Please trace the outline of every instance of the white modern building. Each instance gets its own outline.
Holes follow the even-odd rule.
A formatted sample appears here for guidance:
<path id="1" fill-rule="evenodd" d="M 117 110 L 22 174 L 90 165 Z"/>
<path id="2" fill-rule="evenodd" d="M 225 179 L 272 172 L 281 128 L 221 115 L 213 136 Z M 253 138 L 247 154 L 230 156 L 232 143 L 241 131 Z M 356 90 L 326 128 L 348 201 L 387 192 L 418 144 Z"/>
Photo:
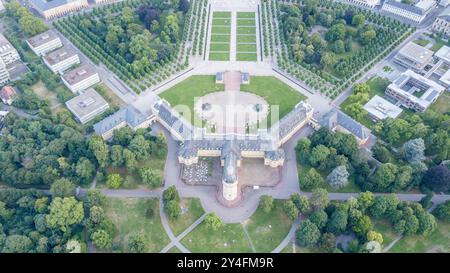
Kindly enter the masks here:
<path id="1" fill-rule="evenodd" d="M 369 116 L 372 120 L 377 121 L 382 120 L 388 118 L 395 118 L 399 116 L 403 110 L 399 107 L 395 105 L 383 98 L 377 95 L 376 95 L 371 99 L 364 105 L 363 109 L 367 111 Z"/>
<path id="2" fill-rule="evenodd" d="M 425 66 L 431 63 L 433 55 L 433 51 L 425 48 L 413 42 L 410 42 L 400 49 L 398 53 L 394 56 L 393 62 L 400 65 L 405 68 L 414 70 L 416 72 L 421 73 Z"/>
<path id="3" fill-rule="evenodd" d="M 431 80 L 424 77 L 410 70 L 408 70 L 403 73 L 388 86 L 385 92 L 385 94 L 398 102 L 405 107 L 420 112 L 424 112 L 431 104 L 435 102 L 445 89 L 444 87 Z"/>
<path id="4" fill-rule="evenodd" d="M 92 1 L 96 4 L 99 4 L 112 2 L 115 0 L 94 0 Z"/>
<path id="5" fill-rule="evenodd" d="M 442 46 L 435 54 L 435 59 L 439 60 L 436 64 L 437 68 L 435 69 L 434 73 L 439 79 L 439 83 L 446 87 L 446 88 L 450 88 L 450 47 L 446 46 Z"/>
<path id="6" fill-rule="evenodd" d="M 404 3 L 400 0 L 386 0 L 383 5 L 381 10 L 394 15 L 411 21 L 415 23 L 419 23 L 423 21 L 427 15 L 438 3 L 434 0 L 415 0 L 412 4 Z"/>
<path id="7" fill-rule="evenodd" d="M 88 7 L 88 0 L 54 0 L 50 1 L 44 0 L 30 0 L 29 2 L 34 9 L 39 12 L 40 15 L 46 19 L 50 19 L 65 15 L 71 12 L 76 11 Z"/>
<path id="8" fill-rule="evenodd" d="M 20 56 L 18 52 L 17 51 L 7 39 L 0 33 L 0 57 L 3 61 L 6 66 L 20 60 Z"/>
<path id="9" fill-rule="evenodd" d="M 376 6 L 381 4 L 381 1 L 379 0 L 341 0 L 344 2 L 352 4 L 359 6 L 362 6 L 368 8 L 373 8 Z"/>
<path id="10" fill-rule="evenodd" d="M 108 109 L 109 107 L 108 103 L 104 100 L 102 96 L 93 89 L 89 88 L 81 94 L 74 98 L 66 102 L 66 105 L 70 111 L 74 114 L 78 121 L 84 124 L 90 121 Z"/>
<path id="11" fill-rule="evenodd" d="M 28 39 L 26 41 L 28 45 L 36 55 L 42 56 L 49 52 L 61 47 L 62 47 L 62 43 L 60 39 L 56 33 L 51 30 L 47 31 L 35 36 Z"/>
<path id="12" fill-rule="evenodd" d="M 43 57 L 44 62 L 49 68 L 49 69 L 55 73 L 61 73 L 73 66 L 80 63 L 80 60 L 78 55 L 75 51 L 65 47 L 64 47 L 49 53 L 49 54 Z"/>
<path id="13" fill-rule="evenodd" d="M 5 9 L 5 8 L 2 0 L 0 0 L 0 11 L 6 10 Z"/>
<path id="14" fill-rule="evenodd" d="M 10 76 L 5 64 L 1 58 L 0 59 L 0 84 L 4 84 L 8 82 L 10 80 Z"/>
<path id="15" fill-rule="evenodd" d="M 439 15 L 438 15 L 433 24 L 431 28 L 432 31 L 436 33 L 440 34 L 449 39 L 450 35 L 450 6 L 446 8 L 445 8 L 443 12 Z"/>
<path id="16" fill-rule="evenodd" d="M 86 89 L 94 85 L 100 81 L 99 74 L 90 66 L 85 64 L 74 69 L 67 71 L 62 77 L 63 82 L 72 92 L 77 93 Z"/>

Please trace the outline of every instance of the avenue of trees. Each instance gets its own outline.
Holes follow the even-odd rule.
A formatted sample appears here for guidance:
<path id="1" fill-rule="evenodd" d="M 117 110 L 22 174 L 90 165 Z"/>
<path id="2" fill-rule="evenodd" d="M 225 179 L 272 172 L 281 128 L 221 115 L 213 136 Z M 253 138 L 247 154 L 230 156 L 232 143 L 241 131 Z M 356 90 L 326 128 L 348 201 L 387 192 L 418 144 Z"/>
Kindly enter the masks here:
<path id="1" fill-rule="evenodd" d="M 17 0 L 12 0 L 5 5 L 6 10 L 7 14 L 15 18 L 18 22 L 20 27 L 25 34 L 29 37 L 36 35 L 45 31 L 49 29 L 47 25 L 43 21 L 43 20 L 39 18 L 34 16 L 27 8 L 22 6 Z"/>

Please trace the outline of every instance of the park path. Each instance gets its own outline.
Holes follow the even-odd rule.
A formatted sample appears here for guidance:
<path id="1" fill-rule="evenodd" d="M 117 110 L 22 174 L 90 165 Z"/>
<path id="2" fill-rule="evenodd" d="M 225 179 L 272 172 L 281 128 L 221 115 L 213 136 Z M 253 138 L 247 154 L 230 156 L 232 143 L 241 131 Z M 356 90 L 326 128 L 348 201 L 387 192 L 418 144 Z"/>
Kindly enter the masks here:
<path id="1" fill-rule="evenodd" d="M 244 223 L 241 223 L 241 225 L 243 229 L 245 235 L 247 239 L 248 240 L 251 247 L 253 253 L 256 253 L 257 252 L 252 240 L 251 239 L 251 238 L 248 232 Z"/>
<path id="2" fill-rule="evenodd" d="M 287 235 L 283 240 L 271 253 L 280 253 L 291 241 L 295 240 L 295 233 L 298 227 L 299 227 L 302 220 L 300 217 L 292 224 L 292 225 Z"/>

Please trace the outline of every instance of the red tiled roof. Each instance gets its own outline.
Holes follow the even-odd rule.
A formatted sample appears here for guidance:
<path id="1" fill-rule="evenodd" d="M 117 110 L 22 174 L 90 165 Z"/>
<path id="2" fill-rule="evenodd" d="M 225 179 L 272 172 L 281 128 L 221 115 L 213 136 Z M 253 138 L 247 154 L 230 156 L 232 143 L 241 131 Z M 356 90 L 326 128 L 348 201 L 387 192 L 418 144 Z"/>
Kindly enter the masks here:
<path id="1" fill-rule="evenodd" d="M 13 87 L 9 86 L 5 86 L 1 89 L 0 93 L 0 97 L 7 100 L 12 98 L 16 93 L 15 89 Z"/>

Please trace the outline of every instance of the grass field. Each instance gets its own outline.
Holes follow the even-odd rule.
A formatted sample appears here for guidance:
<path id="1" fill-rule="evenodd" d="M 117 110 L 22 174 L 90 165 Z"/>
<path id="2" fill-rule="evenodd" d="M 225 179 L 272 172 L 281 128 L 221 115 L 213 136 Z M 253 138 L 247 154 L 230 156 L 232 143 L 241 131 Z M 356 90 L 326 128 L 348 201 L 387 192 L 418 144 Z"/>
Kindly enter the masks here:
<path id="1" fill-rule="evenodd" d="M 393 232 L 393 228 L 392 226 L 387 220 L 383 219 L 371 219 L 374 227 L 374 231 L 376 231 L 382 234 L 383 238 L 383 247 L 385 247 L 391 243 L 396 237 L 397 235 Z"/>
<path id="2" fill-rule="evenodd" d="M 237 36 L 236 47 L 236 61 L 257 61 L 256 29 L 255 12 L 237 12 L 237 28 L 236 32 Z"/>
<path id="3" fill-rule="evenodd" d="M 236 59 L 239 61 L 257 61 L 257 54 L 255 53 L 237 53 Z"/>
<path id="4" fill-rule="evenodd" d="M 54 114 L 63 109 L 63 108 L 62 104 L 58 101 L 57 96 L 55 92 L 50 92 L 46 87 L 42 81 L 40 81 L 30 87 L 36 95 L 40 98 L 47 101 L 48 102 L 53 114 Z"/>
<path id="5" fill-rule="evenodd" d="M 283 200 L 274 200 L 274 207 L 270 213 L 266 213 L 259 208 L 256 211 L 244 224 L 245 228 L 246 228 L 254 246 L 257 252 L 263 252 L 268 253 L 281 243 L 281 241 L 285 238 L 291 227 L 292 221 L 287 217 L 282 208 Z"/>
<path id="6" fill-rule="evenodd" d="M 209 60 L 218 61 L 228 61 L 229 59 L 230 44 L 231 22 L 231 12 L 213 12 L 211 35 L 209 49 Z"/>
<path id="7" fill-rule="evenodd" d="M 211 35 L 211 43 L 229 43 L 230 41 L 230 35 Z"/>
<path id="8" fill-rule="evenodd" d="M 209 60 L 220 61 L 228 61 L 229 59 L 229 53 L 219 52 L 210 52 L 209 56 Z"/>
<path id="9" fill-rule="evenodd" d="M 250 84 L 246 85 L 241 85 L 241 91 L 251 92 L 264 98 L 272 108 L 275 104 L 279 106 L 279 118 L 281 118 L 291 111 L 299 101 L 306 99 L 307 98 L 286 84 L 272 76 L 250 76 Z M 271 114 L 269 111 L 268 120 L 268 125 L 272 124 L 271 123 Z"/>
<path id="10" fill-rule="evenodd" d="M 412 41 L 418 45 L 423 46 L 424 46 L 428 45 L 430 42 L 429 40 L 423 39 L 420 39 Z"/>
<path id="11" fill-rule="evenodd" d="M 241 224 L 224 224 L 222 227 L 215 231 L 207 227 L 204 222 L 197 226 L 194 230 L 181 240 L 181 243 L 191 251 L 193 252 L 218 253 L 247 253 L 252 252 L 250 243 L 247 239 Z"/>
<path id="12" fill-rule="evenodd" d="M 128 251 L 128 239 L 130 235 L 140 232 L 144 233 L 147 238 L 147 252 L 158 252 L 169 243 L 169 239 L 164 230 L 160 220 L 159 211 L 159 200 L 155 198 L 149 199 L 125 198 L 109 198 L 107 200 L 106 213 L 109 219 L 111 219 L 116 228 L 115 235 L 113 241 L 113 251 L 119 251 L 121 252 Z M 146 215 L 146 211 L 148 207 L 153 208 L 154 213 L 153 217 L 149 218 Z"/>
<path id="13" fill-rule="evenodd" d="M 443 114 L 447 113 L 448 115 L 450 112 L 450 93 L 445 91 L 444 91 L 435 103 L 431 105 L 430 109 L 431 109 L 434 111 L 439 112 Z"/>
<path id="14" fill-rule="evenodd" d="M 213 14 L 213 18 L 231 18 L 231 12 L 223 11 L 214 11 Z"/>
<path id="15" fill-rule="evenodd" d="M 193 115 L 194 99 L 196 97 L 201 97 L 209 93 L 224 90 L 224 84 L 215 84 L 215 76 L 205 75 L 196 75 L 190 77 L 167 90 L 163 92 L 159 95 L 161 98 L 165 99 L 170 103 L 172 107 L 178 105 L 186 105 L 191 111 L 190 115 Z"/>
<path id="16" fill-rule="evenodd" d="M 97 92 L 111 105 L 109 106 L 117 106 L 119 107 L 125 105 L 125 103 L 104 83 L 99 83 L 101 84 L 98 84 L 94 87 Z"/>
<path id="17" fill-rule="evenodd" d="M 181 207 L 182 207 L 182 211 L 186 211 L 180 215 L 176 220 L 168 217 L 168 221 L 169 225 L 173 232 L 175 236 L 179 235 L 198 219 L 204 212 L 199 199 L 197 198 L 191 198 L 187 199 L 182 199 L 180 203 Z"/>

